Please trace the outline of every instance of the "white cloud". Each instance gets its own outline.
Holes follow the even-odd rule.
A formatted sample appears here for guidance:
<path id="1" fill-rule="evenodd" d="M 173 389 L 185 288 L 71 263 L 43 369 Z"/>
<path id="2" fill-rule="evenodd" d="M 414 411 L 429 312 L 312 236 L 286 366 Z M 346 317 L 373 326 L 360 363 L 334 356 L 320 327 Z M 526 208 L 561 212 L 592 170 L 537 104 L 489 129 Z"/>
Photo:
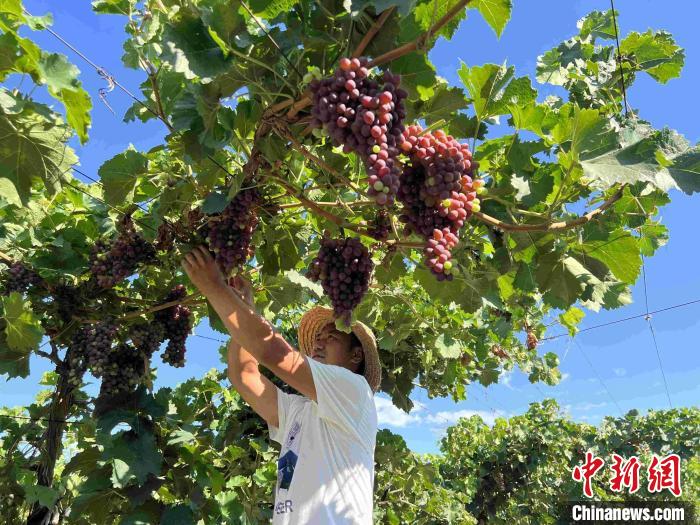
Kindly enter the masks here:
<path id="1" fill-rule="evenodd" d="M 503 384 L 503 385 L 512 390 L 519 390 L 511 385 L 511 383 L 513 375 L 513 370 L 509 370 L 511 371 L 505 371 L 500 375 L 499 379 L 499 383 Z"/>
<path id="2" fill-rule="evenodd" d="M 566 372 L 565 371 L 562 375 L 560 383 L 564 382 L 565 381 L 570 377 L 570 373 Z"/>
<path id="3" fill-rule="evenodd" d="M 492 412 L 477 410 L 462 409 L 464 410 L 448 411 L 441 411 L 434 414 L 429 414 L 424 418 L 426 422 L 443 426 L 447 426 L 455 424 L 460 418 L 465 417 L 467 418 L 476 415 L 480 416 L 487 425 L 491 426 L 494 424 L 496 417 L 504 417 L 504 414 L 500 411 Z"/>
<path id="4" fill-rule="evenodd" d="M 424 409 L 426 405 L 414 400 L 414 408 L 408 413 L 393 405 L 391 400 L 383 397 L 375 396 L 375 404 L 377 412 L 378 421 L 378 425 L 386 425 L 394 427 L 402 428 L 421 421 L 421 417 L 418 413 Z"/>
<path id="5" fill-rule="evenodd" d="M 621 377 L 625 375 L 626 375 L 627 372 L 625 368 L 614 368 L 613 371 L 616 376 Z"/>
<path id="6" fill-rule="evenodd" d="M 579 411 L 588 411 L 592 410 L 596 408 L 600 408 L 607 405 L 608 403 L 607 402 L 595 403 L 587 402 L 583 402 L 585 403 L 579 403 L 574 406 L 575 409 Z"/>

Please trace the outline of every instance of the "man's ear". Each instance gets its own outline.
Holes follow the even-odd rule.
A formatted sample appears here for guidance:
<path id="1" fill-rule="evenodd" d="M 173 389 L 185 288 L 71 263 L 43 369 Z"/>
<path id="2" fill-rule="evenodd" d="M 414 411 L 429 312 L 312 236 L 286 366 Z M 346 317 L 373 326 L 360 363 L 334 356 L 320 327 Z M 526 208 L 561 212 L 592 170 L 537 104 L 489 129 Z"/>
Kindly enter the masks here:
<path id="1" fill-rule="evenodd" d="M 356 346 L 352 348 L 352 353 L 351 362 L 355 364 L 357 364 L 361 363 L 364 357 L 364 353 L 362 347 L 360 346 Z"/>

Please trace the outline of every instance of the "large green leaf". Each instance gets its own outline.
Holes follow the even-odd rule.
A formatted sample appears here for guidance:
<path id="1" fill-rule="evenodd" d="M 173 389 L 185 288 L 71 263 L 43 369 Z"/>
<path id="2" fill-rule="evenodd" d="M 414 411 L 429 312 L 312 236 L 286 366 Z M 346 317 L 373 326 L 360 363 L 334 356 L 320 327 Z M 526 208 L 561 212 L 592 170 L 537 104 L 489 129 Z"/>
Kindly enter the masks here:
<path id="1" fill-rule="evenodd" d="M 286 13 L 293 9 L 296 4 L 300 3 L 300 0 L 252 0 L 250 3 L 250 7 L 257 16 L 268 19 L 273 19 L 282 13 Z"/>
<path id="2" fill-rule="evenodd" d="M 531 81 L 525 77 L 513 79 L 515 72 L 514 66 L 510 66 L 491 64 L 470 67 L 463 63 L 458 74 L 472 101 L 477 118 L 481 120 L 511 112 L 510 106 L 516 107 L 526 105 L 536 100 L 537 92 L 531 87 Z"/>
<path id="3" fill-rule="evenodd" d="M 700 191 L 700 146 L 691 147 L 683 137 L 671 130 L 655 131 L 645 127 L 638 127 L 636 132 L 630 134 L 625 130 L 619 135 L 619 148 L 603 154 L 589 158 L 584 156 L 582 164 L 585 176 L 590 178 L 596 187 L 607 188 L 619 183 L 633 184 L 637 182 L 649 182 L 663 191 L 679 189 L 688 194 Z"/>
<path id="4" fill-rule="evenodd" d="M 12 181 L 23 203 L 27 203 L 33 181 L 39 178 L 43 180 L 46 188 L 52 195 L 60 189 L 62 179 L 71 166 L 77 162 L 77 158 L 66 142 L 71 133 L 56 114 L 49 112 L 48 107 L 17 99 L 18 104 L 16 112 L 9 112 L 6 106 L 0 104 L 0 168 L 0 175 Z"/>
<path id="5" fill-rule="evenodd" d="M 218 43 L 212 38 L 207 29 L 199 18 L 185 16 L 178 21 L 174 21 L 168 24 L 163 33 L 163 60 L 170 62 L 174 70 L 183 74 L 189 80 L 199 77 L 203 82 L 210 82 L 215 77 L 225 71 L 230 63 L 230 58 L 226 58 Z"/>
<path id="6" fill-rule="evenodd" d="M 638 242 L 627 230 L 618 230 L 606 233 L 606 238 L 587 240 L 582 243 L 573 245 L 574 250 L 588 257 L 593 257 L 606 265 L 617 279 L 625 283 L 631 284 L 635 282 L 641 269 L 641 261 Z"/>
<path id="7" fill-rule="evenodd" d="M 104 448 L 101 460 L 112 466 L 112 485 L 116 487 L 123 487 L 127 485 L 134 479 L 139 483 L 144 483 L 149 475 L 159 475 L 161 468 L 162 456 L 155 443 L 155 439 L 153 434 L 142 429 L 139 433 L 131 432 L 122 432 L 103 438 Z"/>
<path id="8" fill-rule="evenodd" d="M 134 0 L 92 0 L 92 9 L 97 13 L 104 14 L 117 14 L 129 16 L 135 3 Z"/>
<path id="9" fill-rule="evenodd" d="M 629 56 L 635 68 L 647 73 L 660 83 L 666 83 L 671 79 L 679 76 L 684 64 L 685 54 L 682 48 L 676 44 L 669 32 L 662 31 L 654 32 L 650 30 L 644 33 L 631 32 L 620 44 L 620 52 L 625 56 Z"/>
<path id="10" fill-rule="evenodd" d="M 512 11 L 512 0 L 476 0 L 469 3 L 469 7 L 478 9 L 484 18 L 494 31 L 499 38 L 501 36 L 506 25 L 510 19 Z"/>
<path id="11" fill-rule="evenodd" d="M 146 156 L 136 150 L 128 149 L 128 150 L 115 156 L 111 159 L 102 164 L 98 171 L 99 176 L 104 188 L 104 193 L 105 201 L 113 206 L 117 206 L 133 202 L 134 191 L 139 178 L 145 173 L 148 160 Z"/>
<path id="12" fill-rule="evenodd" d="M 551 305 L 558 308 L 566 309 L 578 299 L 585 287 L 585 280 L 589 272 L 572 257 L 564 256 L 556 252 L 550 252 L 537 258 L 535 276 L 539 290 L 544 294 L 543 298 Z"/>
<path id="13" fill-rule="evenodd" d="M 42 338 L 44 332 L 40 324 L 40 320 L 32 310 L 30 302 L 25 300 L 18 292 L 14 292 L 4 297 L 0 296 L 0 305 L 3 311 L 3 317 L 5 321 L 5 339 L 10 350 L 20 354 L 26 355 L 32 350 L 37 348 Z"/>

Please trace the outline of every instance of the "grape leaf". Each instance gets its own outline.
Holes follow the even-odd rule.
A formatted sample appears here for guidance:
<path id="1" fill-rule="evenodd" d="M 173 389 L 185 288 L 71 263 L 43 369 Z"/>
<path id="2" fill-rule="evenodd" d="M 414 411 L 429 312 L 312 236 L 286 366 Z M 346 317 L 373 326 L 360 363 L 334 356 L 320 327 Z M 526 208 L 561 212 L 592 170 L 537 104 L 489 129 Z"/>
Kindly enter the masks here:
<path id="1" fill-rule="evenodd" d="M 131 12 L 134 3 L 133 0 L 92 0 L 92 7 L 95 12 L 101 14 L 119 14 L 128 16 Z"/>
<path id="2" fill-rule="evenodd" d="M 98 171 L 104 190 L 104 197 L 106 202 L 113 206 L 122 205 L 133 201 L 135 187 L 139 177 L 146 172 L 148 159 L 145 155 L 133 149 L 128 149 L 102 164 Z"/>
<path id="3" fill-rule="evenodd" d="M 590 273 L 572 257 L 564 256 L 555 252 L 550 252 L 537 258 L 535 277 L 539 290 L 544 294 L 543 299 L 552 306 L 564 309 L 576 302 L 585 287 L 584 278 Z"/>
<path id="4" fill-rule="evenodd" d="M 513 78 L 515 70 L 513 66 L 508 67 L 504 65 L 488 64 L 470 67 L 463 62 L 458 74 L 472 101 L 475 113 L 478 119 L 484 120 L 490 117 L 502 114 L 506 111 L 507 100 L 504 100 L 504 90 Z"/>
<path id="5" fill-rule="evenodd" d="M 5 178 L 0 178 L 0 198 L 8 203 L 18 207 L 22 207 L 22 202 L 13 183 L 9 179 Z"/>
<path id="6" fill-rule="evenodd" d="M 663 84 L 679 76 L 685 62 L 685 54 L 682 48 L 676 44 L 671 35 L 665 31 L 654 32 L 650 30 L 642 34 L 633 31 L 620 42 L 620 51 L 624 56 L 628 56 L 638 70 L 644 71 L 657 81 Z"/>
<path id="7" fill-rule="evenodd" d="M 281 14 L 291 11 L 301 0 L 251 0 L 250 7 L 257 16 L 270 20 L 275 18 Z"/>
<path id="8" fill-rule="evenodd" d="M 63 174 L 78 160 L 73 151 L 65 142 L 70 136 L 68 129 L 59 119 L 57 115 L 53 113 L 45 106 L 24 101 L 19 112 L 11 113 L 7 112 L 4 105 L 0 105 L 0 135 L 3 139 L 0 143 L 0 174 L 12 181 L 23 204 L 27 205 L 32 181 L 38 177 L 42 178 L 49 194 L 54 195 L 60 188 Z"/>
<path id="9" fill-rule="evenodd" d="M 175 71 L 184 74 L 185 78 L 191 80 L 198 77 L 207 83 L 226 70 L 232 57 L 226 58 L 219 46 L 211 37 L 203 23 L 199 18 L 183 17 L 180 21 L 168 23 L 163 33 L 163 51 L 162 58 L 170 63 Z"/>
<path id="10" fill-rule="evenodd" d="M 58 99 L 62 101 L 66 109 L 66 118 L 67 122 L 76 132 L 82 145 L 88 140 L 88 130 L 91 125 L 91 119 L 90 112 L 92 108 L 92 102 L 88 93 L 78 84 L 77 89 L 63 89 L 55 95 L 52 90 L 51 93 Z"/>
<path id="11" fill-rule="evenodd" d="M 58 491 L 50 487 L 42 486 L 35 483 L 27 483 L 22 485 L 26 498 L 26 502 L 30 504 L 36 502 L 43 506 L 50 508 L 55 504 L 59 496 Z"/>
<path id="12" fill-rule="evenodd" d="M 566 327 L 572 337 L 576 334 L 578 330 L 578 326 L 585 315 L 583 311 L 575 307 L 571 307 L 565 312 L 559 315 L 559 319 L 562 325 Z"/>
<path id="13" fill-rule="evenodd" d="M 5 336 L 7 344 L 9 350 L 22 354 L 28 354 L 31 350 L 36 349 L 41 341 L 44 332 L 40 324 L 40 320 L 32 310 L 30 302 L 24 300 L 22 296 L 17 292 L 13 292 L 8 295 L 0 297 L 0 305 L 3 309 L 3 317 L 5 321 Z"/>
<path id="14" fill-rule="evenodd" d="M 604 263 L 618 280 L 630 284 L 634 283 L 641 269 L 641 259 L 639 253 L 638 241 L 626 230 L 617 230 L 608 233 L 606 239 L 587 240 L 583 243 L 571 245 L 572 249 L 588 257 L 592 257 Z"/>
<path id="15" fill-rule="evenodd" d="M 512 0 L 476 0 L 468 4 L 469 8 L 474 8 L 478 10 L 500 39 L 506 25 L 510 19 L 512 11 Z"/>
<path id="16" fill-rule="evenodd" d="M 435 347 L 441 356 L 446 359 L 455 359 L 461 356 L 463 349 L 459 341 L 454 339 L 453 337 L 446 333 L 442 333 L 435 339 Z"/>
<path id="17" fill-rule="evenodd" d="M 585 176 L 591 179 L 596 187 L 607 188 L 619 183 L 632 184 L 641 181 L 649 182 L 661 190 L 680 189 L 688 195 L 700 191 L 700 146 L 691 147 L 683 137 L 668 129 L 660 131 L 638 129 L 636 135 L 624 136 L 624 132 L 619 135 L 619 148 L 594 157 L 582 156 L 582 165 Z"/>
<path id="18" fill-rule="evenodd" d="M 611 39 L 615 39 L 614 14 L 612 10 L 604 11 L 593 11 L 580 20 L 577 24 L 579 30 L 579 34 L 582 39 L 587 39 L 590 35 L 594 38 Z"/>
<path id="19" fill-rule="evenodd" d="M 427 0 L 425 1 L 419 1 L 412 11 L 415 21 L 422 31 L 427 31 L 451 9 L 457 4 L 459 0 Z M 443 36 L 448 39 L 451 39 L 458 27 L 460 22 L 466 17 L 466 9 L 462 9 L 437 32 L 433 34 L 434 37 Z"/>
<path id="20" fill-rule="evenodd" d="M 116 487 L 125 487 L 133 478 L 139 483 L 144 483 L 150 474 L 159 475 L 163 456 L 156 447 L 154 435 L 142 429 L 139 433 L 129 432 L 120 432 L 104 440 L 104 450 L 101 457 L 102 461 L 111 465 L 112 469 L 112 484 Z"/>

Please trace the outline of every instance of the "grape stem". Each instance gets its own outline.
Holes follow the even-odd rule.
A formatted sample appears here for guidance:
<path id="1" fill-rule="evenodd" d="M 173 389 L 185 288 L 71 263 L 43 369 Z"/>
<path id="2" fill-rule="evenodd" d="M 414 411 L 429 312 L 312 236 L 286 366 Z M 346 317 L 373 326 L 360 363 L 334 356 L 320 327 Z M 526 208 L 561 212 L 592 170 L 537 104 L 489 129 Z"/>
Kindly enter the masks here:
<path id="1" fill-rule="evenodd" d="M 425 45 L 430 37 L 435 34 L 467 5 L 472 0 L 459 0 L 445 15 L 426 31 L 413 41 L 405 44 L 374 59 L 369 65 L 370 67 L 382 64 L 394 60 L 414 51 L 422 49 Z M 287 100 L 269 107 L 269 112 L 276 113 L 291 106 L 287 114 L 287 118 L 294 118 L 299 111 L 312 103 L 310 94 L 307 90 L 301 99 L 295 102 Z"/>
<path id="2" fill-rule="evenodd" d="M 63 361 L 58 357 L 57 350 L 55 346 L 55 343 L 51 342 L 52 352 L 48 353 L 39 349 L 35 350 L 35 353 L 40 356 L 47 358 L 59 367 L 63 365 Z"/>
<path id="3" fill-rule="evenodd" d="M 361 200 L 357 201 L 350 202 L 332 201 L 314 201 L 316 205 L 326 207 L 333 207 L 346 206 L 352 208 L 356 207 L 369 206 L 376 206 L 376 202 L 369 200 Z M 280 209 L 303 207 L 305 205 L 302 203 L 288 203 L 279 205 Z"/>
<path id="4" fill-rule="evenodd" d="M 283 138 L 290 141 L 294 149 L 300 152 L 303 156 L 319 165 L 323 169 L 340 179 L 350 186 L 355 192 L 366 197 L 366 193 L 355 185 L 353 182 L 344 175 L 330 166 L 324 161 L 312 153 L 304 146 L 296 140 L 290 131 L 286 126 L 277 123 L 274 127 L 276 132 Z"/>
<path id="5" fill-rule="evenodd" d="M 485 223 L 499 228 L 505 231 L 514 232 L 530 231 L 553 232 L 568 230 L 587 223 L 594 219 L 610 207 L 622 197 L 626 184 L 622 184 L 616 192 L 600 206 L 575 219 L 568 221 L 554 222 L 535 224 L 513 224 L 505 223 L 495 218 L 480 212 L 473 212 L 473 215 L 479 220 Z"/>
<path id="6" fill-rule="evenodd" d="M 383 26 L 388 18 L 394 12 L 394 5 L 382 12 L 382 13 L 365 35 L 353 52 L 351 57 L 360 57 L 373 38 Z"/>

